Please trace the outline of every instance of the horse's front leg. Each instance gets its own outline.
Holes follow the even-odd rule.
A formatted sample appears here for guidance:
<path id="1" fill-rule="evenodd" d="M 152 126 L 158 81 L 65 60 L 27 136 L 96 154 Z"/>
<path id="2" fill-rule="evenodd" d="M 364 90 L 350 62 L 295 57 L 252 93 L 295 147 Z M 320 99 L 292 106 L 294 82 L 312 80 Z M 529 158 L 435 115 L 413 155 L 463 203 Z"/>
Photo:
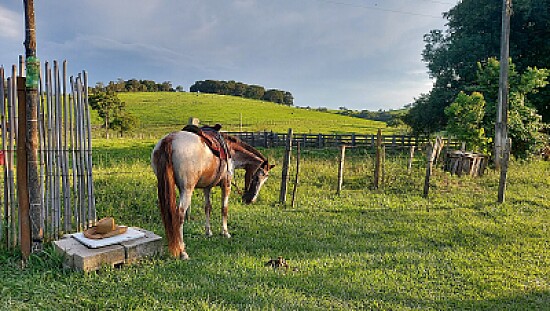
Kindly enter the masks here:
<path id="1" fill-rule="evenodd" d="M 221 208 L 222 216 L 222 235 L 228 238 L 232 237 L 229 233 L 227 225 L 228 211 L 228 206 L 229 196 L 231 188 L 231 183 L 229 178 L 223 181 L 221 186 L 222 210 Z"/>
<path id="2" fill-rule="evenodd" d="M 204 195 L 204 199 L 205 203 L 204 208 L 206 221 L 205 219 L 205 234 L 207 237 L 211 237 L 212 235 L 210 220 L 211 213 L 212 209 L 211 198 L 211 188 L 205 188 L 204 190 L 203 188 Z"/>

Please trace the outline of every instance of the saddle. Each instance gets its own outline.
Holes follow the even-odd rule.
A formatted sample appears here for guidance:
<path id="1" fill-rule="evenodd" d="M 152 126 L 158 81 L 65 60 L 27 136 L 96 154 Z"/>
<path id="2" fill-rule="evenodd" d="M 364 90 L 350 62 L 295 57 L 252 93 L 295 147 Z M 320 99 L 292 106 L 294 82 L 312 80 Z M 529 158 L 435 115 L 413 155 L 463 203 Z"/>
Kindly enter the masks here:
<path id="1" fill-rule="evenodd" d="M 222 160 L 226 161 L 230 158 L 230 154 L 226 143 L 223 137 L 220 133 L 221 125 L 217 124 L 214 126 L 204 126 L 200 128 L 195 125 L 187 125 L 181 130 L 194 133 L 201 137 L 202 141 L 210 148 L 213 154 Z"/>

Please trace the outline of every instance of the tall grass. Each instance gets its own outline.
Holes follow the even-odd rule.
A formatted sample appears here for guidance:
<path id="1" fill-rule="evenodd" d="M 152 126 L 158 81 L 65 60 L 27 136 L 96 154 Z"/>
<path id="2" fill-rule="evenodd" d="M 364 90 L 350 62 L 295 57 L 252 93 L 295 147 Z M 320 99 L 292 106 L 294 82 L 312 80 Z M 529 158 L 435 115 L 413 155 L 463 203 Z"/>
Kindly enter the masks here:
<path id="1" fill-rule="evenodd" d="M 243 206 L 235 192 L 230 200 L 229 229 L 233 238 L 205 237 L 201 193 L 193 196 L 192 220 L 185 224 L 185 239 L 191 259 L 187 261 L 174 260 L 165 255 L 115 269 L 106 267 L 95 273 L 83 274 L 62 269 L 59 258 L 50 251 L 33 257 L 27 268 L 20 269 L 18 254 L 0 250 L 0 309 L 19 310 L 35 309 L 46 310 L 72 309 L 179 310 L 351 310 L 545 310 L 550 304 L 550 236 L 548 230 L 550 215 L 550 163 L 537 161 L 527 163 L 513 162 L 510 169 L 506 204 L 496 205 L 498 174 L 490 173 L 482 178 L 456 177 L 436 170 L 429 199 L 421 198 L 424 172 L 423 159 L 415 159 L 412 172 L 406 172 L 406 155 L 388 154 L 383 188 L 371 190 L 373 162 L 371 153 L 356 149 L 348 152 L 343 192 L 339 196 L 335 194 L 338 150 L 309 150 L 302 153 L 301 175 L 296 208 L 277 205 L 280 180 L 280 166 L 274 169 L 256 204 Z M 112 215 L 121 223 L 164 234 L 156 204 L 155 179 L 149 167 L 149 157 L 154 141 L 97 140 L 94 153 L 98 216 Z M 263 266 L 268 260 L 282 255 L 291 266 L 287 271 Z M 280 149 L 261 150 L 280 165 L 283 156 Z M 220 231 L 219 209 L 216 205 L 213 220 L 213 232 Z M 220 191 L 216 189 L 213 202 L 220 202 Z M 242 171 L 236 177 L 242 184 Z"/>

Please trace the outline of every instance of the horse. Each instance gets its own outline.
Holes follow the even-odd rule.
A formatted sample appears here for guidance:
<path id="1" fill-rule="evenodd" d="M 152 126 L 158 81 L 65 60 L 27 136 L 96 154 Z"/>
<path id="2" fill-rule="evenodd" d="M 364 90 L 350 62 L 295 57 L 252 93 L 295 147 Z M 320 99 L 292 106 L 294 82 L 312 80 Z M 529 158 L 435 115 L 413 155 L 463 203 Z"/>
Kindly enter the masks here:
<path id="1" fill-rule="evenodd" d="M 176 258 L 189 259 L 183 239 L 183 228 L 185 217 L 191 203 L 192 194 L 195 188 L 203 189 L 204 195 L 204 209 L 206 218 L 205 227 L 205 235 L 211 237 L 210 217 L 212 206 L 210 197 L 212 188 L 218 185 L 221 189 L 222 203 L 221 209 L 222 219 L 222 235 L 228 238 L 232 237 L 227 228 L 228 204 L 234 169 L 245 169 L 245 191 L 242 195 L 242 199 L 247 205 L 256 201 L 259 192 L 269 175 L 269 171 L 275 166 L 270 164 L 267 158 L 254 148 L 236 137 L 215 130 L 227 153 L 227 160 L 217 155 L 216 151 L 209 147 L 205 139 L 196 133 L 182 130 L 168 134 L 155 145 L 151 157 L 151 165 L 157 178 L 158 204 L 168 241 L 169 253 Z M 176 186 L 180 195 L 179 202 L 176 206 Z"/>

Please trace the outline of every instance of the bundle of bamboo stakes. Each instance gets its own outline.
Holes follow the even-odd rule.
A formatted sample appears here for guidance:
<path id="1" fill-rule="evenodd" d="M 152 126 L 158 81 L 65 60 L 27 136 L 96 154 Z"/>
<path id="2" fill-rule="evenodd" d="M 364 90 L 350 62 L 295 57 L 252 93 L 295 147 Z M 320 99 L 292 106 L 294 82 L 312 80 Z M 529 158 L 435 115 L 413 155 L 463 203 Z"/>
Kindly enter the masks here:
<path id="1" fill-rule="evenodd" d="M 95 201 L 92 170 L 92 146 L 90 114 L 88 100 L 87 74 L 85 71 L 67 80 L 67 64 L 64 60 L 61 71 L 57 61 L 53 61 L 53 68 L 46 62 L 42 73 L 39 86 L 40 100 L 38 110 L 38 125 L 39 147 L 38 153 L 42 199 L 42 208 L 39 227 L 43 228 L 44 240 L 58 239 L 62 234 L 84 229 L 95 223 L 96 219 Z M 14 173 L 17 169 L 14 160 L 15 147 L 17 139 L 17 83 L 16 66 L 12 66 L 11 77 L 4 79 L 4 69 L 0 67 L 0 91 L 2 150 L 5 156 L 5 164 L 3 168 L 3 201 L 1 205 L 0 238 L 2 244 L 12 248 L 18 244 L 19 230 L 16 180 Z M 19 76 L 21 77 L 23 64 L 20 64 Z"/>

